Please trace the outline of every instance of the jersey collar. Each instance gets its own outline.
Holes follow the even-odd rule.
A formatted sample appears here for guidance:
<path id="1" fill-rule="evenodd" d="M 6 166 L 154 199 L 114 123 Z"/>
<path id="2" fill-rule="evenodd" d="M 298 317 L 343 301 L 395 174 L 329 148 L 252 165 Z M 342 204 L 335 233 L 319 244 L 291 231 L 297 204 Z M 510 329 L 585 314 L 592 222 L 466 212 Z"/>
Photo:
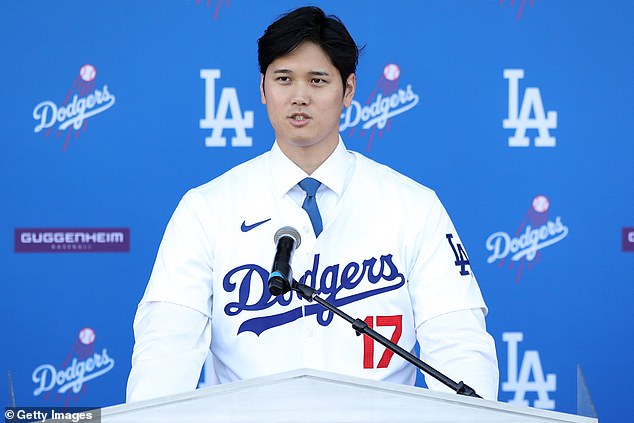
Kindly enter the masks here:
<path id="1" fill-rule="evenodd" d="M 338 145 L 333 152 L 320 167 L 313 172 L 310 176 L 318 180 L 324 185 L 340 196 L 342 195 L 349 178 L 354 167 L 354 155 L 346 149 L 346 148 L 340 136 Z M 309 176 L 286 156 L 275 142 L 270 151 L 270 162 L 273 179 L 276 192 L 280 198 L 285 195 L 296 185 L 303 179 Z"/>

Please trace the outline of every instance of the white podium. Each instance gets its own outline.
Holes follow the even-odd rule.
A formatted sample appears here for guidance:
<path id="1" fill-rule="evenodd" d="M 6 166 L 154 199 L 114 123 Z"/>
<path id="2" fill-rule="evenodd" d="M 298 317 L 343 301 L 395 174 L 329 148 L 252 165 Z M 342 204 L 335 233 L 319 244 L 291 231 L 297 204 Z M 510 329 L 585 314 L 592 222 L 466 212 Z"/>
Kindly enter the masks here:
<path id="1" fill-rule="evenodd" d="M 102 410 L 102 422 L 107 423 L 140 422 L 250 422 L 317 422 L 321 423 L 338 422 L 480 422 L 531 423 L 562 422 L 597 423 L 596 419 L 496 402 L 385 382 L 380 382 L 313 370 L 304 369 L 260 378 L 231 383 L 205 388 L 192 392 L 145 401 L 108 407 Z"/>

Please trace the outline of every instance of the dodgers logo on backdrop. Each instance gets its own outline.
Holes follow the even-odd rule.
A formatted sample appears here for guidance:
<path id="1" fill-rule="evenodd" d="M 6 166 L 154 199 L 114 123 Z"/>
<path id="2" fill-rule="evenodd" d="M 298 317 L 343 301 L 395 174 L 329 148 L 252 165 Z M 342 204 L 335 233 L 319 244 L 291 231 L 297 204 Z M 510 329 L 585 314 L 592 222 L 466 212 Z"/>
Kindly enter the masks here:
<path id="1" fill-rule="evenodd" d="M 499 267 L 503 267 L 505 260 L 510 259 L 510 269 L 519 263 L 516 281 L 518 282 L 526 266 L 530 269 L 539 257 L 543 249 L 559 242 L 567 236 L 569 231 L 568 227 L 564 225 L 560 216 L 550 219 L 548 213 L 550 206 L 550 201 L 545 195 L 538 195 L 534 199 L 523 220 L 514 234 L 503 231 L 499 231 L 492 234 L 486 239 L 486 249 L 492 253 L 487 259 L 489 265 L 499 260 Z"/>
<path id="2" fill-rule="evenodd" d="M 526 135 L 527 129 L 536 129 L 538 133 L 534 140 L 535 147 L 556 147 L 556 138 L 550 135 L 549 129 L 557 129 L 557 111 L 551 111 L 545 112 L 540 90 L 534 87 L 529 87 L 525 89 L 520 108 L 519 87 L 519 80 L 524 78 L 524 69 L 505 69 L 503 74 L 504 78 L 508 80 L 508 116 L 503 122 L 503 129 L 515 129 L 514 135 L 508 138 L 508 143 L 509 147 L 530 147 L 530 140 Z"/>
<path id="3" fill-rule="evenodd" d="M 276 306 L 289 306 L 296 294 L 292 292 L 275 297 L 270 294 L 268 288 L 269 272 L 257 264 L 246 264 L 237 267 L 227 273 L 223 279 L 223 287 L 226 293 L 237 292 L 236 300 L 226 304 L 224 311 L 227 316 L 247 315 L 237 332 L 252 332 L 258 335 L 269 329 L 290 323 L 302 317 L 315 315 L 318 323 L 323 326 L 328 326 L 335 315 L 318 304 L 302 305 L 292 308 L 285 307 L 284 311 L 278 313 L 262 314 L 263 310 Z M 378 258 L 372 257 L 361 262 L 352 262 L 345 264 L 333 264 L 321 269 L 320 264 L 320 254 L 315 254 L 312 269 L 308 271 L 299 279 L 299 283 L 309 285 L 325 296 L 325 300 L 338 307 L 400 288 L 405 284 L 405 278 L 396 265 L 391 254 L 382 255 Z"/>
<path id="4" fill-rule="evenodd" d="M 252 146 L 252 138 L 246 135 L 246 129 L 253 129 L 254 123 L 254 112 L 249 110 L 242 112 L 239 101 L 236 88 L 232 87 L 226 87 L 222 89 L 216 108 L 216 81 L 221 78 L 221 71 L 218 69 L 202 69 L 200 72 L 200 77 L 205 80 L 205 118 L 200 120 L 200 129 L 213 129 L 211 136 L 205 137 L 205 145 L 208 147 L 225 147 L 227 144 L 226 138 L 222 135 L 224 130 L 232 130 L 236 133 L 231 139 L 231 145 L 235 147 L 248 147 Z M 231 117 L 228 116 L 230 111 Z"/>
<path id="5" fill-rule="evenodd" d="M 80 130 L 85 131 L 88 119 L 100 114 L 111 108 L 114 104 L 116 99 L 114 95 L 110 93 L 107 85 L 103 85 L 100 89 L 95 87 L 95 80 L 98 73 L 93 65 L 85 64 L 80 69 L 79 73 L 62 103 L 58 104 L 50 100 L 46 100 L 37 104 L 33 111 L 33 117 L 37 123 L 34 129 L 35 134 L 45 130 L 45 137 L 49 136 L 53 128 L 57 125 L 57 138 L 66 130 L 63 149 L 65 152 L 72 134 L 78 139 Z"/>
<path id="6" fill-rule="evenodd" d="M 77 339 L 62 364 L 58 366 L 48 363 L 42 364 L 33 369 L 32 380 L 36 387 L 33 392 L 34 396 L 43 395 L 45 400 L 59 401 L 64 398 L 65 405 L 69 404 L 72 395 L 77 396 L 80 392 L 85 393 L 87 382 L 103 376 L 112 370 L 115 365 L 115 360 L 109 356 L 106 348 L 95 350 L 96 333 L 92 328 L 86 327 L 79 331 Z M 54 399 L 50 397 L 55 393 Z"/>
<path id="7" fill-rule="evenodd" d="M 384 130 L 389 130 L 391 119 L 411 109 L 419 103 L 419 97 L 414 91 L 411 84 L 407 84 L 404 88 L 398 86 L 401 73 L 400 67 L 395 64 L 387 64 L 384 68 L 382 74 L 364 105 L 353 99 L 351 106 L 343 110 L 341 115 L 339 131 L 342 132 L 349 129 L 349 136 L 352 137 L 356 128 L 361 125 L 360 137 L 364 137 L 365 131 L 370 131 L 369 138 L 365 149 L 370 150 L 376 133 L 382 136 Z"/>
<path id="8" fill-rule="evenodd" d="M 556 392 L 556 375 L 551 373 L 546 375 L 544 374 L 539 352 L 534 350 L 525 351 L 520 365 L 518 366 L 519 361 L 518 344 L 523 341 L 523 333 L 519 332 L 505 332 L 503 335 L 503 341 L 507 343 L 507 380 L 503 382 L 501 388 L 503 392 L 509 392 L 514 393 L 514 398 L 508 401 L 510 403 L 523 406 L 530 406 L 529 401 L 525 399 L 527 392 L 536 392 L 537 398 L 534 402 L 533 406 L 538 408 L 547 409 L 555 409 L 555 401 L 549 397 L 549 393 Z"/>

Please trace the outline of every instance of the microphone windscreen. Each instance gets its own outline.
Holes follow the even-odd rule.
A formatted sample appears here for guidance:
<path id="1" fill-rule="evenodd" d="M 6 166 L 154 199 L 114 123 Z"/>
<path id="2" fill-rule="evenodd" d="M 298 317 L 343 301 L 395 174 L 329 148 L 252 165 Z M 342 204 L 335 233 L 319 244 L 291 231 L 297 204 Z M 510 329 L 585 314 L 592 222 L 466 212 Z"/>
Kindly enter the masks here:
<path id="1" fill-rule="evenodd" d="M 291 237 L 295 242 L 294 246 L 296 250 L 299 247 L 301 242 L 301 237 L 298 231 L 294 227 L 286 226 L 281 228 L 275 233 L 274 238 L 274 242 L 277 246 L 278 241 L 285 236 Z"/>

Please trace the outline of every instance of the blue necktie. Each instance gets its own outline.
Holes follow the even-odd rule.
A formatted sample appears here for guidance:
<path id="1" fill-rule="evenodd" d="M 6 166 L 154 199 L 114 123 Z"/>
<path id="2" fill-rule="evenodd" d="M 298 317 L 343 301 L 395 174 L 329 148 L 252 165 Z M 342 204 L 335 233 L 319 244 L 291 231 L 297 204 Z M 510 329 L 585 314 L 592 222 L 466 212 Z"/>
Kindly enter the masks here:
<path id="1" fill-rule="evenodd" d="M 316 237 L 322 232 L 322 221 L 316 200 L 316 193 L 321 183 L 315 179 L 311 178 L 306 178 L 299 182 L 299 186 L 306 192 L 306 197 L 302 205 L 302 207 L 307 213 L 311 221 Z"/>

